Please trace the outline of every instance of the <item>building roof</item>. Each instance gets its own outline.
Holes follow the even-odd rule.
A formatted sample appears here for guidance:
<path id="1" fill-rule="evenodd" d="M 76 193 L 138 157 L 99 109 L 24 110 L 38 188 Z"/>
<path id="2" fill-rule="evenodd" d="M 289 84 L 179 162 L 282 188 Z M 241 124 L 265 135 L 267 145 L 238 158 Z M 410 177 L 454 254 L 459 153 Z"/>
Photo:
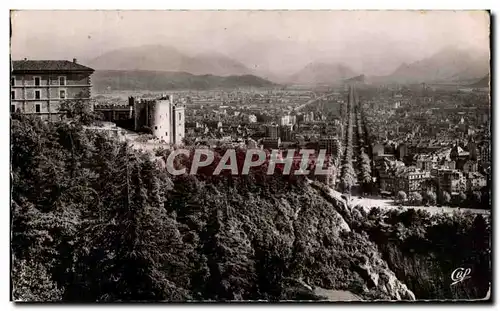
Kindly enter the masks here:
<path id="1" fill-rule="evenodd" d="M 478 172 L 468 172 L 466 175 L 466 177 L 470 179 L 473 178 L 484 178 L 486 177 L 482 174 Z"/>
<path id="2" fill-rule="evenodd" d="M 14 72 L 31 72 L 54 71 L 63 71 L 65 72 L 69 71 L 88 72 L 94 72 L 94 69 L 84 66 L 75 62 L 64 60 L 20 60 L 18 61 L 12 61 L 12 68 Z"/>

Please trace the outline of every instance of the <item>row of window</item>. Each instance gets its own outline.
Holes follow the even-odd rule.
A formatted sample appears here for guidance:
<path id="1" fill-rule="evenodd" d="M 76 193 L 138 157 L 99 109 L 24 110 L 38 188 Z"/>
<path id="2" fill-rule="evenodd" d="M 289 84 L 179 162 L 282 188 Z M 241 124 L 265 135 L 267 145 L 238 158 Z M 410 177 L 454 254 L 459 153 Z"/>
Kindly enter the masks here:
<path id="1" fill-rule="evenodd" d="M 60 87 L 61 86 L 65 86 L 66 84 L 66 77 L 64 76 L 60 76 L 58 79 Z M 33 77 L 33 81 L 35 86 L 40 86 L 41 84 L 41 77 Z M 16 86 L 16 81 L 15 77 L 11 77 L 11 86 Z"/>
<path id="2" fill-rule="evenodd" d="M 62 89 L 64 90 L 59 90 L 59 99 L 66 99 L 66 90 Z M 34 98 L 32 99 L 41 99 L 41 90 L 35 90 L 34 93 Z M 11 99 L 17 99 L 16 92 L 15 90 L 11 90 Z"/>
<path id="3" fill-rule="evenodd" d="M 410 175 L 409 178 L 412 179 L 417 179 L 426 178 L 429 176 L 425 175 Z"/>
<path id="4" fill-rule="evenodd" d="M 41 104 L 35 104 L 35 111 L 36 113 L 40 113 L 41 111 Z M 11 113 L 17 112 L 16 111 L 16 106 L 15 104 L 11 104 Z"/>

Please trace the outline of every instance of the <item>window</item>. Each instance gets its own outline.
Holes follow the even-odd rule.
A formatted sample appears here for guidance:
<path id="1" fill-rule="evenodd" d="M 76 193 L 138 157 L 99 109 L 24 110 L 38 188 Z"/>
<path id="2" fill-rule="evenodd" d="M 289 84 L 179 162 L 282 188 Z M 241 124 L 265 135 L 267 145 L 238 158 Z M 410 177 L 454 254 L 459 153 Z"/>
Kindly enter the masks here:
<path id="1" fill-rule="evenodd" d="M 15 105 L 11 105 L 11 113 L 14 113 L 15 111 L 16 106 Z"/>
<path id="2" fill-rule="evenodd" d="M 155 126 L 155 130 L 159 129 L 158 128 L 158 126 Z"/>
<path id="3" fill-rule="evenodd" d="M 168 136 L 168 132 L 165 132 L 165 136 Z"/>
<path id="4" fill-rule="evenodd" d="M 11 86 L 15 86 L 15 77 L 11 77 Z"/>
<path id="5" fill-rule="evenodd" d="M 16 97 L 16 92 L 15 91 L 11 91 L 11 99 L 15 99 Z"/>
<path id="6" fill-rule="evenodd" d="M 60 99 L 66 99 L 66 90 L 61 90 L 60 89 L 59 94 Z"/>
<path id="7" fill-rule="evenodd" d="M 40 84 L 41 78 L 39 77 L 34 77 L 34 85 L 36 86 L 40 86 Z"/>
<path id="8" fill-rule="evenodd" d="M 39 90 L 35 90 L 35 99 L 40 99 L 41 97 L 41 91 Z"/>
<path id="9" fill-rule="evenodd" d="M 178 116 L 178 120 L 181 121 L 182 117 L 181 113 L 179 113 Z"/>
<path id="10" fill-rule="evenodd" d="M 36 104 L 35 107 L 35 109 L 36 113 L 40 113 L 40 112 L 41 106 L 40 108 L 41 105 L 40 104 Z"/>
<path id="11" fill-rule="evenodd" d="M 66 77 L 64 76 L 60 76 L 59 79 L 59 85 L 64 86 L 66 85 Z"/>

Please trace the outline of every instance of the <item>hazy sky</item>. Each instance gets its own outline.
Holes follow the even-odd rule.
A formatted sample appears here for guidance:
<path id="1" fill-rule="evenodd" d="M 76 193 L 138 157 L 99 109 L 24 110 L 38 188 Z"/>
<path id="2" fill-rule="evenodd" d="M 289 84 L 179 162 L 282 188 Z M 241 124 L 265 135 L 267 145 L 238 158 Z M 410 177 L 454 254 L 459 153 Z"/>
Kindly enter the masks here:
<path id="1" fill-rule="evenodd" d="M 284 72 L 293 71 L 312 61 L 343 62 L 355 69 L 374 74 L 384 74 L 393 70 L 402 62 L 409 62 L 421 59 L 447 46 L 457 46 L 485 51 L 489 50 L 489 16 L 483 11 L 245 11 L 17 11 L 12 14 L 12 55 L 14 59 L 67 59 L 78 58 L 82 63 L 103 53 L 118 48 L 148 44 L 170 45 L 190 54 L 216 51 L 249 64 L 259 64 L 271 71 Z"/>

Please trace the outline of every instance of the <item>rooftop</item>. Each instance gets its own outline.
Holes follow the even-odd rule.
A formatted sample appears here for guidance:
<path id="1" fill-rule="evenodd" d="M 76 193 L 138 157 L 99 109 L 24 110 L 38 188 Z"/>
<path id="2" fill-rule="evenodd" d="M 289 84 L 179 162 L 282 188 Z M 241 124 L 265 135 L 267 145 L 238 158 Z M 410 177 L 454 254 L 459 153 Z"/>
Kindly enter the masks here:
<path id="1" fill-rule="evenodd" d="M 12 67 L 13 71 L 23 71 L 27 72 L 38 71 L 68 71 L 89 72 L 91 73 L 95 70 L 77 63 L 76 59 L 72 61 L 62 60 L 22 60 L 12 61 Z"/>

